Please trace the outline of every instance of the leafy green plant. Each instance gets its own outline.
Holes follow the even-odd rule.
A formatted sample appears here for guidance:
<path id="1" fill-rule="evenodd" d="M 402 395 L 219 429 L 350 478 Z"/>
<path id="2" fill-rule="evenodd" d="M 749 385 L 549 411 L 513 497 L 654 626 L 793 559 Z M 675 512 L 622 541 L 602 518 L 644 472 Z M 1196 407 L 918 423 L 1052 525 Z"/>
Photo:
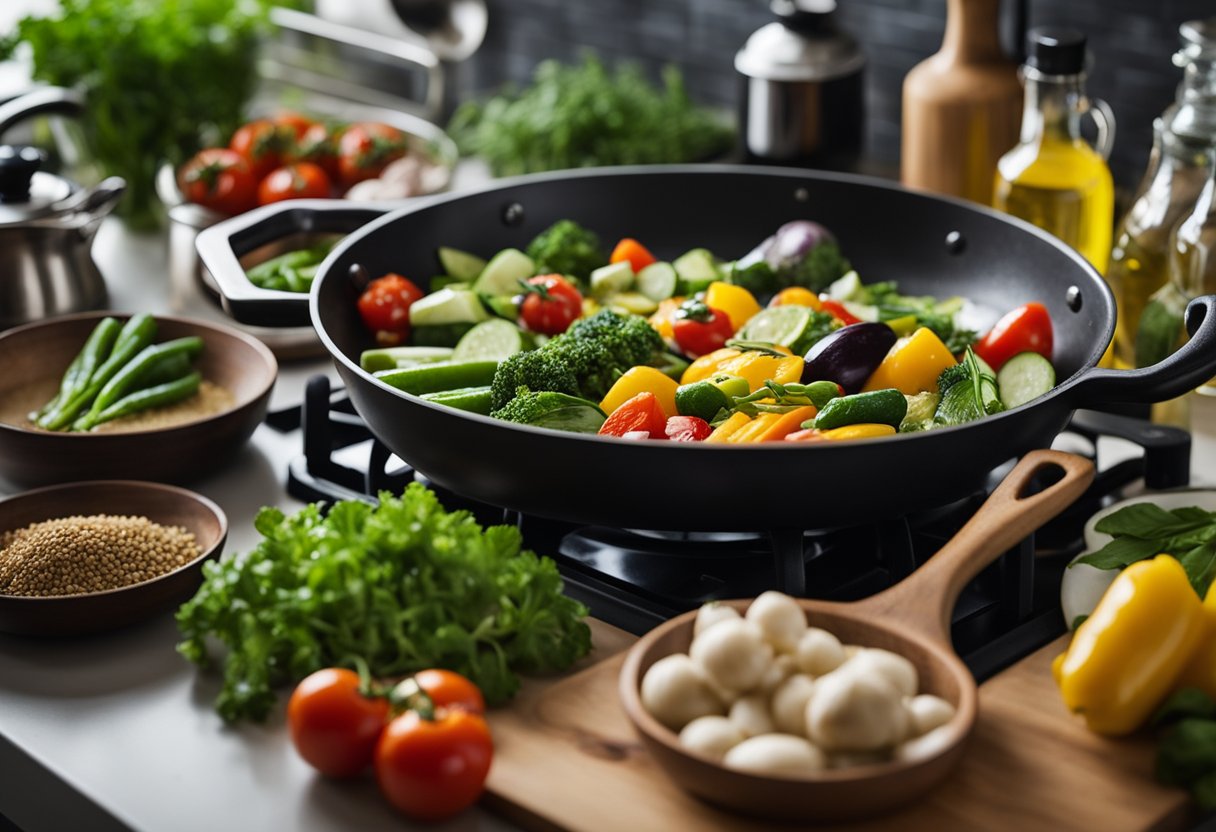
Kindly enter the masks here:
<path id="1" fill-rule="evenodd" d="M 239 124 L 253 88 L 257 40 L 266 20 L 267 0 L 61 0 L 58 16 L 24 18 L 9 38 L 0 43 L 0 59 L 12 54 L 19 44 L 28 44 L 32 53 L 34 78 L 54 85 L 78 88 L 86 95 L 86 113 L 81 125 L 89 151 L 105 174 L 123 176 L 128 190 L 118 210 L 136 228 L 156 227 L 161 221 L 154 185 L 157 169 L 166 162 L 178 165 L 206 143 L 224 141 Z"/>
<path id="2" fill-rule="evenodd" d="M 510 90 L 487 101 L 464 103 L 453 116 L 448 128 L 465 153 L 484 157 L 498 176 L 558 169 L 612 165 L 670 163 L 704 160 L 729 149 L 734 134 L 713 113 L 690 102 L 680 71 L 674 66 L 664 67 L 662 88 L 653 85 L 639 67 L 627 64 L 610 71 L 597 57 L 588 54 L 581 65 L 567 66 L 551 59 L 537 65 L 531 85 L 522 90 Z"/>
<path id="3" fill-rule="evenodd" d="M 1161 553 L 1170 554 L 1181 562 L 1192 585 L 1201 598 L 1205 597 L 1216 573 L 1216 513 L 1192 506 L 1168 510 L 1149 502 L 1141 502 L 1124 507 L 1101 519 L 1095 526 L 1096 531 L 1111 535 L 1113 539 L 1100 549 L 1076 561 L 1102 569 L 1121 569 L 1137 561 L 1153 557 Z"/>

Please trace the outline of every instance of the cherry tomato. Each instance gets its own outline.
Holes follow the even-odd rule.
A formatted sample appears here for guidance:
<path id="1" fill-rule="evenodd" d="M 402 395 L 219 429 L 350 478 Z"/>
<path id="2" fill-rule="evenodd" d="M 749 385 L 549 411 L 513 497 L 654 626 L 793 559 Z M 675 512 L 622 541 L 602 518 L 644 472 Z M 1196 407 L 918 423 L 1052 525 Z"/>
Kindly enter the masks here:
<path id="1" fill-rule="evenodd" d="M 433 669 L 420 671 L 399 684 L 393 692 L 393 697 L 404 697 L 407 703 L 417 690 L 427 694 L 435 708 L 460 708 L 474 714 L 485 714 L 485 698 L 479 688 L 463 676 L 450 670 Z"/>
<path id="2" fill-rule="evenodd" d="M 229 148 L 245 158 L 256 179 L 260 179 L 276 168 L 282 165 L 284 153 L 290 145 L 290 133 L 268 119 L 262 119 L 247 123 L 236 130 L 229 143 Z"/>
<path id="3" fill-rule="evenodd" d="M 676 415 L 668 418 L 665 428 L 667 438 L 674 441 L 702 441 L 712 433 L 712 428 L 706 420 L 693 416 Z"/>
<path id="4" fill-rule="evenodd" d="M 178 184 L 186 200 L 225 214 L 237 214 L 254 207 L 256 200 L 256 180 L 245 159 L 234 151 L 224 148 L 203 149 L 184 165 L 179 172 Z"/>
<path id="5" fill-rule="evenodd" d="M 528 280 L 528 291 L 521 305 L 520 312 L 523 323 L 531 331 L 548 335 L 562 334 L 581 314 L 583 298 L 576 288 L 560 275 L 550 274 L 533 277 Z"/>
<path id="6" fill-rule="evenodd" d="M 273 123 L 287 134 L 293 142 L 300 140 L 310 128 L 314 126 L 314 121 L 298 113 L 286 112 L 278 115 L 272 119 Z"/>
<path id="7" fill-rule="evenodd" d="M 321 123 L 314 123 L 296 141 L 289 154 L 290 162 L 309 162 L 319 165 L 327 174 L 332 182 L 337 182 L 340 177 L 337 153 L 337 140 L 340 130 Z"/>
<path id="8" fill-rule="evenodd" d="M 611 413 L 598 431 L 599 435 L 614 436 L 620 437 L 627 433 L 638 431 L 646 431 L 653 439 L 666 439 L 667 418 L 656 396 L 650 392 L 642 392 L 624 402 Z"/>
<path id="9" fill-rule="evenodd" d="M 258 185 L 258 205 L 265 205 L 289 199 L 314 198 L 328 198 L 331 194 L 331 184 L 327 175 L 320 166 L 306 161 L 274 169 Z"/>
<path id="10" fill-rule="evenodd" d="M 975 353 L 995 370 L 999 370 L 1007 360 L 1022 352 L 1036 352 L 1050 360 L 1053 352 L 1053 328 L 1049 313 L 1042 303 L 1030 302 L 1005 314 L 996 324 L 974 347 Z"/>
<path id="11" fill-rule="evenodd" d="M 695 357 L 707 354 L 723 347 L 726 341 L 731 338 L 734 332 L 729 316 L 724 312 L 708 306 L 702 301 L 696 298 L 685 301 L 676 311 L 673 322 L 673 336 L 679 348 L 688 355 Z"/>
<path id="12" fill-rule="evenodd" d="M 656 258 L 642 244 L 631 238 L 622 238 L 614 249 L 610 257 L 610 263 L 626 261 L 630 263 L 634 273 L 640 272 L 647 266 L 656 262 Z"/>
<path id="13" fill-rule="evenodd" d="M 862 322 L 861 319 L 850 313 L 844 305 L 837 301 L 828 299 L 821 299 L 820 304 L 821 310 L 828 312 L 834 317 L 841 321 L 844 326 Z"/>
<path id="14" fill-rule="evenodd" d="M 378 343 L 385 346 L 392 346 L 404 343 L 409 337 L 409 310 L 413 303 L 424 295 L 423 291 L 407 278 L 394 273 L 389 273 L 371 282 L 358 300 L 357 305 L 365 326 L 374 332 Z"/>
<path id="15" fill-rule="evenodd" d="M 338 141 L 338 160 L 339 174 L 343 185 L 348 188 L 361 181 L 378 177 L 389 163 L 406 155 L 408 151 L 407 136 L 401 131 L 388 125 L 371 122 L 353 124 L 344 131 Z"/>
<path id="16" fill-rule="evenodd" d="M 382 697 L 366 697 L 360 691 L 360 678 L 354 671 L 338 668 L 329 668 L 315 672 L 301 681 L 292 694 L 287 707 L 287 718 L 291 739 L 298 753 L 310 765 L 324 774 L 335 777 L 352 777 L 362 772 L 372 762 L 378 741 L 389 717 L 389 701 Z"/>
<path id="17" fill-rule="evenodd" d="M 375 750 L 375 771 L 380 790 L 392 805 L 412 818 L 429 821 L 441 820 L 455 815 L 473 803 L 481 794 L 492 761 L 493 745 L 488 726 L 482 716 L 458 708 L 446 709 L 436 709 L 431 720 L 416 711 L 408 711 L 390 722 L 382 734 Z"/>

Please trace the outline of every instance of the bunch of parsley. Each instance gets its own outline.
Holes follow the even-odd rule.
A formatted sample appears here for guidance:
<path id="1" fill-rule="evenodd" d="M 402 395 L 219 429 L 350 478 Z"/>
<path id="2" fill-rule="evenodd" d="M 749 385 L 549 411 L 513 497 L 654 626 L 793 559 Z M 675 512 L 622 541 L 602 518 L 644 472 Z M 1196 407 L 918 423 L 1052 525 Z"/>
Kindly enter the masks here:
<path id="1" fill-rule="evenodd" d="M 553 561 L 522 550 L 519 530 L 508 526 L 480 527 L 468 512 L 446 512 L 431 491 L 414 483 L 399 498 L 383 491 L 378 507 L 358 501 L 338 501 L 325 516 L 316 503 L 289 517 L 273 507 L 261 510 L 254 525 L 265 538 L 251 551 L 206 564 L 203 587 L 179 611 L 176 618 L 184 638 L 177 649 L 190 660 L 204 666 L 209 663 L 208 638 L 218 639 L 227 649 L 224 684 L 216 708 L 226 720 L 265 718 L 275 702 L 274 686 L 294 682 L 319 668 L 365 661 L 375 676 L 393 676 L 432 667 L 445 667 L 470 677 L 492 705 L 509 699 L 520 686 L 515 671 L 546 672 L 565 669 L 591 649 L 586 607 L 562 595 L 562 582 Z"/>

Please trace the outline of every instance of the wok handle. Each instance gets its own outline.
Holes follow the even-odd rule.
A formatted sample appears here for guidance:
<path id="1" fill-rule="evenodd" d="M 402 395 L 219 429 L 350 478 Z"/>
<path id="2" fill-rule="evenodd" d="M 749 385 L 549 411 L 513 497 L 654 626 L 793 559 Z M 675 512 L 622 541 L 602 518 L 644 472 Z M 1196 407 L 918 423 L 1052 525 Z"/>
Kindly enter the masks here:
<path id="1" fill-rule="evenodd" d="M 1023 457 L 962 529 L 922 566 L 900 583 L 851 607 L 855 610 L 916 632 L 950 649 L 951 616 L 957 599 L 964 586 L 996 559 L 1032 532 L 1062 512 L 1085 491 L 1094 478 L 1094 464 L 1083 457 L 1052 450 L 1035 450 Z M 1030 492 L 1038 477 L 1053 469 L 1062 475 L 1035 493 Z"/>
<path id="2" fill-rule="evenodd" d="M 1161 402 L 1184 394 L 1216 376 L 1216 294 L 1196 298 L 1187 305 L 1185 321 L 1190 338 L 1182 347 L 1162 361 L 1145 368 L 1130 370 L 1093 369 L 1077 379 L 1075 383 L 1060 392 L 1068 400 L 1070 409 L 1091 408 L 1105 404 Z"/>
<path id="3" fill-rule="evenodd" d="M 340 200 L 291 200 L 261 207 L 225 220 L 201 231 L 196 238 L 196 247 L 203 265 L 209 270 L 220 292 L 222 306 L 237 322 L 266 327 L 294 327 L 310 325 L 309 294 L 263 289 L 250 282 L 239 258 L 261 247 L 291 235 L 303 232 L 326 232 L 349 233 L 390 210 L 384 206 Z"/>

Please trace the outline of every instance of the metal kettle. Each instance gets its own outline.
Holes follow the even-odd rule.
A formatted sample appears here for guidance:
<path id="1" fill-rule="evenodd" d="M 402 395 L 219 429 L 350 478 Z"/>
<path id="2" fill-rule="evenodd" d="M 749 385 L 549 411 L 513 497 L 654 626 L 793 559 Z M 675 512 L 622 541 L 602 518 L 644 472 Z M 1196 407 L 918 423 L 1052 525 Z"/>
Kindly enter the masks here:
<path id="1" fill-rule="evenodd" d="M 777 19 L 753 33 L 735 57 L 735 67 L 744 80 L 741 130 L 745 152 L 750 161 L 848 169 L 856 164 L 862 150 L 864 109 L 863 72 L 867 59 L 854 39 L 834 26 L 835 0 L 772 0 L 770 6 Z"/>
<path id="2" fill-rule="evenodd" d="M 91 255 L 91 246 L 102 219 L 112 211 L 126 186 L 122 178 L 110 177 L 88 190 L 42 169 L 47 161 L 44 154 L 36 148 L 0 144 L 0 329 L 48 317 L 100 308 L 107 300 L 105 283 Z M 11 126 L 37 113 L 54 112 L 74 115 L 80 113 L 80 101 L 69 91 L 53 88 L 31 93 L 0 106 L 0 137 Z"/>

